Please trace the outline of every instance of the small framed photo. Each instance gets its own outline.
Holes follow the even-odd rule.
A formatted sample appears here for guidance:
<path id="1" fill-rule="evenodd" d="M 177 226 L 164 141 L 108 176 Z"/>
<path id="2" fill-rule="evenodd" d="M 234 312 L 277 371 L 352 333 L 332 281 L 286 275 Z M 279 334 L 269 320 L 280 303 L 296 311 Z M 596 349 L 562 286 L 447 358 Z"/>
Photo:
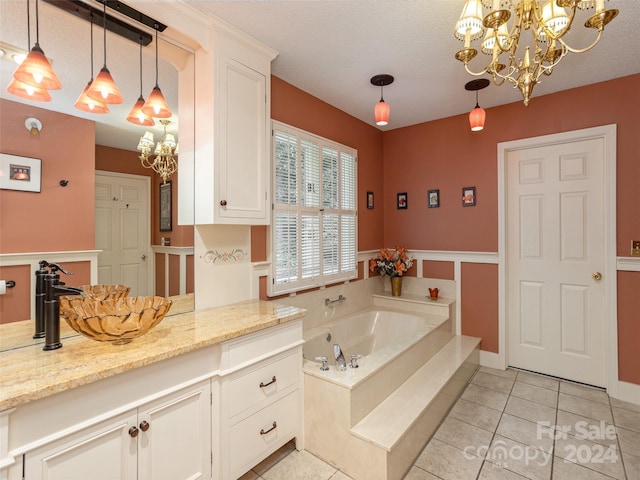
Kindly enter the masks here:
<path id="1" fill-rule="evenodd" d="M 2 153 L 0 153 L 0 189 L 15 190 L 40 193 L 41 189 L 41 159 L 32 158 Z"/>
<path id="2" fill-rule="evenodd" d="M 171 190 L 172 186 L 171 181 L 168 181 L 159 185 L 159 196 L 160 226 L 159 230 L 162 232 L 172 232 L 172 192 Z"/>
<path id="3" fill-rule="evenodd" d="M 462 205 L 466 207 L 469 206 L 476 206 L 476 187 L 463 187 L 462 192 Z"/>
<path id="4" fill-rule="evenodd" d="M 437 208 L 440 206 L 439 203 L 439 189 L 434 189 L 436 190 L 429 190 L 428 193 L 428 208 Z"/>
<path id="5" fill-rule="evenodd" d="M 398 193 L 397 196 L 397 209 L 407 209 L 408 207 L 408 196 L 407 192 L 402 192 L 404 193 Z"/>
<path id="6" fill-rule="evenodd" d="M 367 191 L 367 201 L 366 206 L 367 204 L 367 209 L 373 209 L 374 207 L 374 193 L 370 191 Z"/>

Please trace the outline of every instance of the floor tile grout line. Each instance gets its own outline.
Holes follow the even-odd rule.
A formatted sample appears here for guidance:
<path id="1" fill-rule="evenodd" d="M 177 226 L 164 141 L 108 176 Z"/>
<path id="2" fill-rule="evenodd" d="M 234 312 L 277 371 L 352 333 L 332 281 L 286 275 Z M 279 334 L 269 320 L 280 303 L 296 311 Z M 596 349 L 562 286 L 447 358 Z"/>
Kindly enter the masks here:
<path id="1" fill-rule="evenodd" d="M 621 464 L 622 464 L 622 468 L 625 479 L 628 479 L 627 469 L 624 460 L 624 456 L 620 442 L 620 437 L 618 434 L 618 427 L 616 419 L 610 397 L 608 395 L 609 401 L 609 406 L 615 431 L 616 431 L 616 443 Z"/>
<path id="2" fill-rule="evenodd" d="M 497 432 L 497 430 L 504 415 L 507 405 L 515 384 L 517 380 L 517 372 L 516 375 L 512 380 L 512 384 L 508 394 L 507 395 L 507 400 L 500 414 L 500 416 L 492 434 L 492 436 L 489 442 L 488 448 L 486 453 L 481 464 L 477 475 L 476 476 L 476 480 L 478 480 L 484 467 L 485 463 L 487 463 L 487 457 L 491 448 Z M 510 471 L 512 470 L 506 469 Z"/>

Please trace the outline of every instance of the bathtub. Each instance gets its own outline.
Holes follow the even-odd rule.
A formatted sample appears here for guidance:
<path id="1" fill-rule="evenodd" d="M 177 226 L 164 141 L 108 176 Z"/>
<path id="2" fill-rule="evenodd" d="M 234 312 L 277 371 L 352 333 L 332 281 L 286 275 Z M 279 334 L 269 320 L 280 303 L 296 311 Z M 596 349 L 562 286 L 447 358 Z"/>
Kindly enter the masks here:
<path id="1" fill-rule="evenodd" d="M 356 312 L 345 317 L 305 332 L 305 343 L 303 347 L 304 367 L 305 373 L 316 375 L 349 388 L 353 388 L 391 363 L 402 359 L 418 344 L 431 344 L 430 348 L 423 348 L 408 364 L 400 363 L 405 372 L 414 371 L 447 341 L 451 338 L 451 323 L 448 317 L 430 314 L 417 314 L 375 307 Z M 352 354 L 363 355 L 358 361 L 358 369 L 349 368 L 345 371 L 338 371 L 335 367 L 333 344 L 339 344 L 349 365 Z M 318 358 L 326 355 L 330 367 L 330 371 L 321 371 Z"/>
<path id="2" fill-rule="evenodd" d="M 352 433 L 352 429 L 399 387 L 454 337 L 448 308 L 444 308 L 442 316 L 431 313 L 411 313 L 374 306 L 304 332 L 303 350 L 304 394 L 304 426 L 306 450 L 338 468 L 354 479 L 381 480 L 386 479 L 387 467 L 382 464 L 379 447 Z M 362 354 L 358 368 L 347 368 L 345 372 L 336 370 L 333 343 L 341 345 L 348 365 L 352 354 Z M 411 430 L 401 445 L 413 444 L 429 437 Z M 320 369 L 321 365 L 315 358 L 323 355 L 327 356 L 330 368 L 327 372 Z"/>

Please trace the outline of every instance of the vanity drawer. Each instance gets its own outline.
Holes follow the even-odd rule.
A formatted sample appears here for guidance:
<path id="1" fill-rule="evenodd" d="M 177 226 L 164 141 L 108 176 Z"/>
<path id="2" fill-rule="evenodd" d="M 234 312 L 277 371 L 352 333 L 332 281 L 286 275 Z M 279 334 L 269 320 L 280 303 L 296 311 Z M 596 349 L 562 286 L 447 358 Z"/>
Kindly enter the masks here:
<path id="1" fill-rule="evenodd" d="M 298 349 L 288 355 L 266 363 L 262 363 L 256 368 L 249 370 L 243 370 L 241 374 L 229 380 L 228 389 L 228 418 L 231 418 L 266 400 L 274 398 L 288 388 L 298 383 L 302 361 Z"/>
<path id="2" fill-rule="evenodd" d="M 296 390 L 283 398 L 252 415 L 230 428 L 228 437 L 229 445 L 229 473 L 235 473 L 242 469 L 248 469 L 261 461 L 274 451 L 299 434 L 298 430 L 299 420 L 299 392 Z"/>

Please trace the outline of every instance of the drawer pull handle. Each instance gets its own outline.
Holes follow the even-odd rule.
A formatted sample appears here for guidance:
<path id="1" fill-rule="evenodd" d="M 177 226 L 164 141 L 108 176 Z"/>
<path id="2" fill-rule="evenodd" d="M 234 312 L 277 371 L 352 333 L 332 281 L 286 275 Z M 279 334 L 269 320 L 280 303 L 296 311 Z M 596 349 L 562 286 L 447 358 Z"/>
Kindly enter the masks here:
<path id="1" fill-rule="evenodd" d="M 277 428 L 277 424 L 275 420 L 272 425 L 272 427 L 265 431 L 266 430 L 262 429 L 260 431 L 260 435 L 265 435 L 267 434 L 276 428 Z"/>
<path id="2" fill-rule="evenodd" d="M 271 381 L 267 383 L 261 382 L 259 385 L 260 388 L 263 388 L 268 386 L 276 382 L 276 376 L 274 375 L 271 380 Z"/>

